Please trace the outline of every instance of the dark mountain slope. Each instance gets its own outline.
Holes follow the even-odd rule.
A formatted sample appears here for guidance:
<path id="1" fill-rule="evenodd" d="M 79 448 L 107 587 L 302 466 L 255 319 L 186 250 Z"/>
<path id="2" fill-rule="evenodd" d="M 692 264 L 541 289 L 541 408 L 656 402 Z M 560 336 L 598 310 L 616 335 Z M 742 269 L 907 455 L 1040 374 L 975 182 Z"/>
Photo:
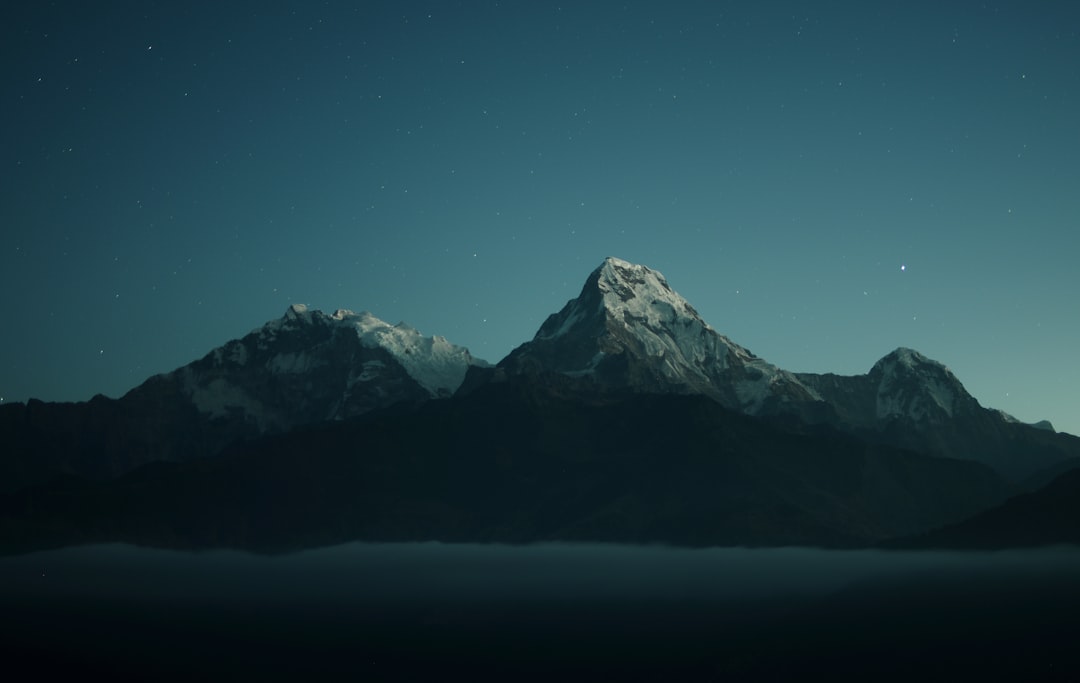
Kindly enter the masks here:
<path id="1" fill-rule="evenodd" d="M 895 546 L 909 548 L 936 548 L 993 550 L 1067 544 L 1080 545 L 1080 469 L 1073 469 L 1060 475 L 1042 489 L 1013 497 L 998 506 L 979 513 L 969 519 L 915 537 L 896 541 Z"/>
<path id="2" fill-rule="evenodd" d="M 125 541 L 175 547 L 233 547 L 267 551 L 292 549 L 353 540 L 529 541 L 566 540 L 703 545 L 785 545 L 856 546 L 923 530 L 967 516 L 1004 498 L 1004 486 L 990 469 L 975 463 L 923 456 L 863 442 L 838 433 L 800 434 L 726 409 L 702 396 L 582 394 L 564 397 L 569 379 L 555 376 L 550 384 L 518 380 L 490 383 L 459 399 L 429 402 L 413 412 L 378 413 L 236 445 L 218 457 L 181 464 L 159 463 L 109 482 L 59 481 L 0 498 L 0 527 L 7 551 L 80 542 Z"/>

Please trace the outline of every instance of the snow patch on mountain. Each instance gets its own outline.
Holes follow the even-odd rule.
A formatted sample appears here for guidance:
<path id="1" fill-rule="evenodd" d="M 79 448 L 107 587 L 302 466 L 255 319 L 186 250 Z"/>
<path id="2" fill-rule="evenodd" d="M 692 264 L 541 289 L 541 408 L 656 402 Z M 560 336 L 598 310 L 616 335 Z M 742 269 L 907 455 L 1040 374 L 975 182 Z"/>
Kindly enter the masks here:
<path id="1" fill-rule="evenodd" d="M 586 314 L 582 307 L 579 306 L 572 310 L 562 321 L 558 328 L 551 332 L 546 332 L 542 329 L 537 333 L 537 338 L 542 340 L 553 339 L 564 336 L 572 330 L 577 323 L 585 318 Z"/>
<path id="2" fill-rule="evenodd" d="M 330 317 L 341 324 L 352 326 L 363 344 L 369 347 L 380 347 L 386 350 L 405 368 L 406 372 L 433 396 L 449 396 L 460 386 L 470 365 L 487 365 L 483 362 L 473 358 L 466 348 L 452 344 L 442 336 L 425 337 L 419 331 L 404 323 L 389 325 L 366 310 L 358 314 L 341 308 Z"/>
<path id="3" fill-rule="evenodd" d="M 381 374 L 381 370 L 385 367 L 385 363 L 377 360 L 374 360 L 363 363 L 361 373 L 356 377 L 356 381 L 361 382 L 367 382 L 377 379 Z"/>
<path id="4" fill-rule="evenodd" d="M 407 373 L 433 397 L 449 396 L 460 386 L 470 365 L 489 366 L 486 362 L 476 358 L 464 347 L 453 344 L 441 336 L 426 337 L 414 328 L 404 323 L 392 325 L 378 318 L 368 311 L 357 313 L 347 309 L 338 309 L 330 316 L 301 304 L 292 304 L 282 318 L 269 322 L 255 331 L 259 336 L 259 348 L 268 350 L 283 331 L 307 325 L 327 324 L 352 329 L 365 347 L 385 349 L 403 366 Z M 276 372 L 303 372 L 305 365 L 314 362 L 300 354 L 282 354 L 273 361 L 271 369 Z M 369 381 L 378 375 L 377 367 L 363 369 L 356 381 Z"/>
<path id="5" fill-rule="evenodd" d="M 179 369 L 181 385 L 198 411 L 212 418 L 221 418 L 228 417 L 231 411 L 241 411 L 261 429 L 267 427 L 267 422 L 264 405 L 241 388 L 219 376 L 204 384 L 199 382 L 190 368 Z"/>

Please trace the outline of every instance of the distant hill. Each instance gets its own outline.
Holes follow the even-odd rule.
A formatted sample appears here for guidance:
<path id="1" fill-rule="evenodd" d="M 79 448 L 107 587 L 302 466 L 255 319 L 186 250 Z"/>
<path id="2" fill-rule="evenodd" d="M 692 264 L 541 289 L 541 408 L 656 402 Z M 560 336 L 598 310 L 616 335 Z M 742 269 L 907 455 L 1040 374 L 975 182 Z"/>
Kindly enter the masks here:
<path id="1" fill-rule="evenodd" d="M 910 538 L 899 539 L 889 545 L 906 548 L 937 548 L 994 550 L 1067 544 L 1080 545 L 1080 469 L 1072 469 L 1061 474 L 1044 487 L 1036 491 L 1015 496 L 997 506 L 979 513 L 968 519 Z"/>

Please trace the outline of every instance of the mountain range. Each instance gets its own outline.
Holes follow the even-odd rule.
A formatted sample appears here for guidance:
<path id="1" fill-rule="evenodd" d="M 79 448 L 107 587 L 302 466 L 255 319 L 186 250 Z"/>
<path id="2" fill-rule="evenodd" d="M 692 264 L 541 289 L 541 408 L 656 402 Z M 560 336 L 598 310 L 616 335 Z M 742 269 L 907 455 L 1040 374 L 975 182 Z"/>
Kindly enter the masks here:
<path id="1" fill-rule="evenodd" d="M 391 325 L 366 312 L 337 311 L 330 315 L 295 304 L 281 317 L 175 371 L 152 377 L 117 400 L 99 396 L 81 404 L 36 402 L 0 405 L 0 433 L 6 446 L 0 462 L 0 545 L 11 550 L 79 542 L 122 540 L 185 547 L 224 546 L 279 550 L 352 540 L 620 541 L 707 545 L 783 545 L 863 546 L 905 537 L 915 538 L 988 511 L 1019 492 L 1029 495 L 1080 461 L 1080 439 L 981 406 L 947 367 L 911 349 L 897 348 L 860 376 L 797 373 L 778 368 L 715 330 L 655 270 L 610 257 L 588 276 L 580 295 L 545 320 L 534 337 L 493 366 L 439 336 L 426 337 L 405 324 Z"/>

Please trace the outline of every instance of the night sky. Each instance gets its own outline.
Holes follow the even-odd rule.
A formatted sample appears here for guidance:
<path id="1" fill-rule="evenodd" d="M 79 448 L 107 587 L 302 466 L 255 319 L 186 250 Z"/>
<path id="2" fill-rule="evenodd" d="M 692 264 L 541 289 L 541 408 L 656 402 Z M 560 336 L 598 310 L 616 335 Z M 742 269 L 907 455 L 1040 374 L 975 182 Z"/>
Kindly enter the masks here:
<path id="1" fill-rule="evenodd" d="M 0 276 L 6 306 L 0 337 L 0 395 L 5 400 L 86 400 L 96 393 L 118 396 L 153 374 L 174 369 L 284 313 L 289 303 L 362 311 L 441 335 L 494 363 L 533 335 L 545 318 L 578 293 L 588 273 L 610 254 L 660 270 L 714 328 L 786 370 L 858 374 L 897 346 L 910 346 L 948 365 L 982 404 L 1080 434 L 1080 126 L 1080 4 L 1064 2 L 401 2 L 23 2 L 5 8 L 1 27 Z"/>

